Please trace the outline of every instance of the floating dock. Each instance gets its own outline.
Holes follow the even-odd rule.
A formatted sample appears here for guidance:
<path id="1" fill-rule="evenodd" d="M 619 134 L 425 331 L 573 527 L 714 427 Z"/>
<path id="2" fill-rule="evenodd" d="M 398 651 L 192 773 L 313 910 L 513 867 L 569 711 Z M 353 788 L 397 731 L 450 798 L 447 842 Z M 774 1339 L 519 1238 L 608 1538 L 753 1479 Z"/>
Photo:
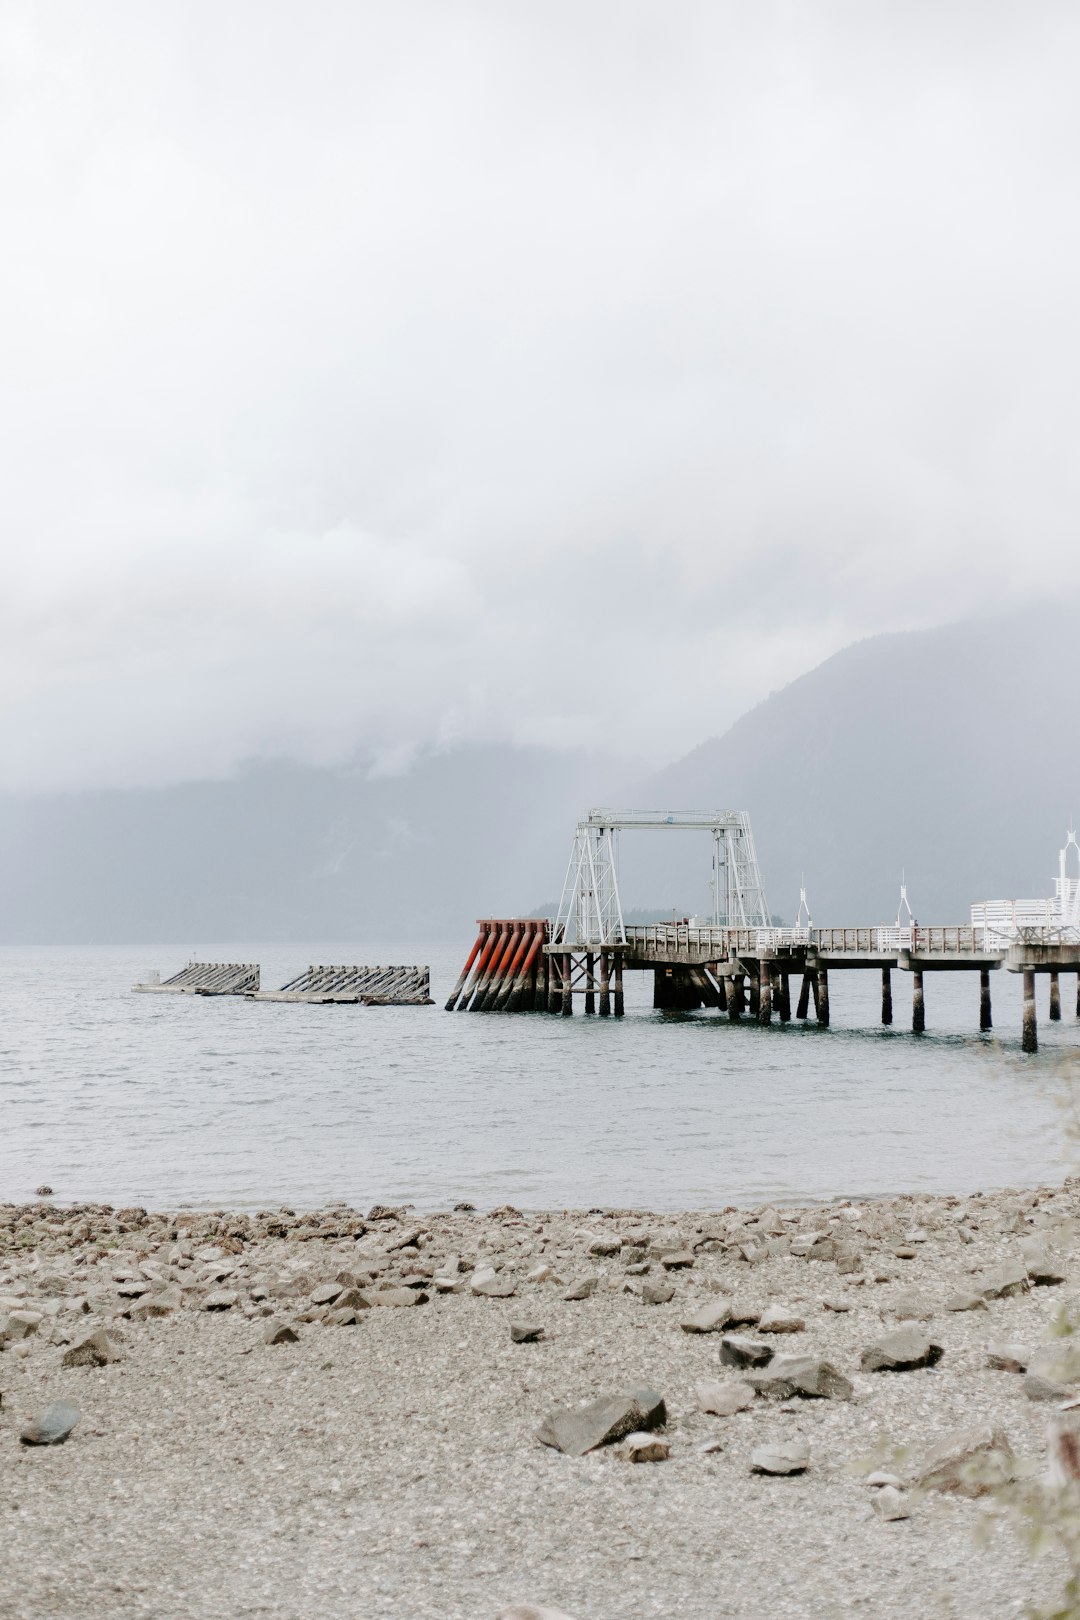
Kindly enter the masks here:
<path id="1" fill-rule="evenodd" d="M 429 968 L 425 966 L 332 966 L 312 965 L 278 991 L 258 993 L 253 999 L 278 1002 L 303 1002 L 319 1004 L 351 1003 L 372 1006 L 431 1005 Z"/>
<path id="2" fill-rule="evenodd" d="M 206 996 L 229 995 L 248 995 L 260 989 L 260 968 L 258 964 L 223 964 L 190 962 L 184 969 L 163 982 L 152 981 L 134 985 L 132 990 L 142 993 L 192 994 Z"/>

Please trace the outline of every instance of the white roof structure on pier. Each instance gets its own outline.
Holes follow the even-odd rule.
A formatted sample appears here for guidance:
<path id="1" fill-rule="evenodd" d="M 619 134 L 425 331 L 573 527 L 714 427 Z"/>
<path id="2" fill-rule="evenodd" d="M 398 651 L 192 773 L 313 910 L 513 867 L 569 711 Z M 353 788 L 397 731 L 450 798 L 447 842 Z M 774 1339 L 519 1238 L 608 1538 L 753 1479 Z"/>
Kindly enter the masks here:
<path id="1" fill-rule="evenodd" d="M 997 900 L 974 903 L 971 907 L 971 924 L 998 938 L 1003 946 L 1021 941 L 1044 940 L 1065 943 L 1080 943 L 1080 846 L 1074 829 L 1070 826 L 1065 844 L 1059 852 L 1059 872 L 1055 882 L 1054 898 Z M 1068 871 L 1070 850 L 1076 850 L 1076 875 L 1070 876 Z"/>

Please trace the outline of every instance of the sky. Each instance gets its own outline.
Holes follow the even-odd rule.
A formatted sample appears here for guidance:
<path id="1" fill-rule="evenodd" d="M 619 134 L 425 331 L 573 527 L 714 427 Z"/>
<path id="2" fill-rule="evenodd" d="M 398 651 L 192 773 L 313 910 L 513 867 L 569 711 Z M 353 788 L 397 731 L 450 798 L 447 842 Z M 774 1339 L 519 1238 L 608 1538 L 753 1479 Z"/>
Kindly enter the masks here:
<path id="1" fill-rule="evenodd" d="M 840 647 L 862 637 L 1060 597 L 1072 583 L 1080 460 L 1080 216 L 1075 197 L 1080 9 L 1069 3 L 657 0 L 215 1 L 8 0 L 0 14 L 0 493 L 0 789 L 24 792 L 221 778 L 258 757 L 403 769 L 419 750 L 487 742 L 601 748 L 650 765 L 668 762 Z"/>

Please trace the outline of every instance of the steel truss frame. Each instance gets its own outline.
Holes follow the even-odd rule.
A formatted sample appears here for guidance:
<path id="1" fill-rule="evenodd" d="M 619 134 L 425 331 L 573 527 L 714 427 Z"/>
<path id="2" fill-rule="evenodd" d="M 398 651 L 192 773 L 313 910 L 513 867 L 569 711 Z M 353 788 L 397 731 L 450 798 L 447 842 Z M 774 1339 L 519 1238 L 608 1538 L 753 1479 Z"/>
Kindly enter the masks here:
<path id="1" fill-rule="evenodd" d="M 768 927 L 771 922 L 748 813 L 741 811 L 641 811 L 594 808 L 577 825 L 553 933 L 553 942 L 580 950 L 615 948 L 627 942 L 618 881 L 618 832 L 625 830 L 686 830 L 711 832 L 713 843 L 712 867 L 713 923 L 715 927 Z"/>

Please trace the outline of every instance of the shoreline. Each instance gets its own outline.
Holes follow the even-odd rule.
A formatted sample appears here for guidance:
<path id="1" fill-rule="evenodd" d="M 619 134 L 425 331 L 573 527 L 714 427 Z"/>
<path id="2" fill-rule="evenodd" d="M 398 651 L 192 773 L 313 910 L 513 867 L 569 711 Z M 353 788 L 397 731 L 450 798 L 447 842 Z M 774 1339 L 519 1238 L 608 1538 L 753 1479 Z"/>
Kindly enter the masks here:
<path id="1" fill-rule="evenodd" d="M 1055 1322 L 1080 1285 L 1080 1177 L 1057 1186 L 724 1210 L 425 1211 L 330 1204 L 313 1211 L 149 1211 L 48 1202 L 0 1205 L 0 1458 L 14 1536 L 0 1572 L 0 1613 L 57 1620 L 192 1620 L 319 1613 L 323 1620 L 494 1620 L 513 1602 L 545 1603 L 578 1620 L 743 1616 L 949 1615 L 956 1620 L 1004 1620 L 1061 1588 L 1058 1560 L 1029 1563 L 1015 1529 L 988 1510 L 989 1497 L 914 1487 L 914 1471 L 950 1434 L 975 1428 L 1004 1434 L 1019 1467 L 1044 1466 L 1047 1422 L 1080 1386 L 1080 1364 L 1050 1367 Z M 537 1439 L 546 1419 L 580 1424 L 582 1405 L 645 1387 L 663 1399 L 666 1421 L 645 1449 L 668 1457 L 631 1467 L 625 1440 L 572 1456 Z M 60 1446 L 22 1446 L 20 1429 L 54 1400 L 73 1403 L 82 1417 Z M 899 1332 L 937 1347 L 924 1365 L 874 1368 L 872 1353 Z M 775 1477 L 753 1471 L 755 1454 L 809 1448 L 806 1471 Z M 894 1470 L 904 1518 L 882 1520 L 868 1474 Z M 819 1367 L 789 1387 L 776 1372 L 792 1354 Z M 751 1341 L 758 1364 L 725 1361 L 727 1342 Z"/>

